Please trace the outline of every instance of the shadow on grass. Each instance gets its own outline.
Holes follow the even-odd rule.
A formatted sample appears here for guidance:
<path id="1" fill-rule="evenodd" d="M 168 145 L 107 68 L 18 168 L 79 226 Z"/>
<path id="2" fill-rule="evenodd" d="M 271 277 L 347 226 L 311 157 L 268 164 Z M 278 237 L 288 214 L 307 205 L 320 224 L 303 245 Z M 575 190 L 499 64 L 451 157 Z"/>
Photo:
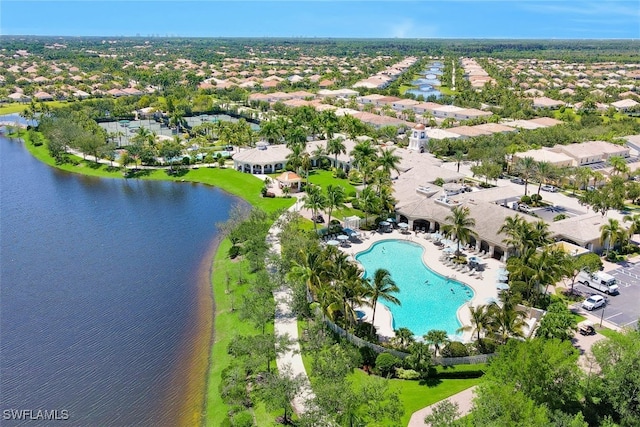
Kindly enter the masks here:
<path id="1" fill-rule="evenodd" d="M 177 177 L 181 177 L 185 175 L 189 172 L 189 169 L 185 168 L 184 169 L 180 168 L 182 169 L 173 169 L 175 170 L 168 169 L 165 171 L 168 176 Z"/>
<path id="2" fill-rule="evenodd" d="M 148 169 L 139 169 L 137 170 L 129 169 L 125 175 L 125 178 L 137 178 L 149 176 L 153 171 L 154 170 Z"/>

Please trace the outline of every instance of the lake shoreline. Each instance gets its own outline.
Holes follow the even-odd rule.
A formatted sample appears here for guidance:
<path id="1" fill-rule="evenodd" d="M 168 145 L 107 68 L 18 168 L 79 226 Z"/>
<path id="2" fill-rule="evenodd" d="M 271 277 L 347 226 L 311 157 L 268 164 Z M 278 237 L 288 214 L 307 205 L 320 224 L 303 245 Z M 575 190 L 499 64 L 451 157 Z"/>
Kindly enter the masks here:
<path id="1" fill-rule="evenodd" d="M 224 237 L 216 236 L 210 244 L 196 271 L 197 288 L 196 293 L 196 312 L 193 316 L 199 328 L 183 337 L 184 344 L 180 345 L 179 365 L 175 367 L 168 384 L 166 395 L 171 395 L 168 390 L 176 388 L 183 391 L 181 395 L 183 399 L 176 403 L 172 403 L 165 398 L 163 402 L 158 402 L 157 407 L 163 410 L 165 403 L 169 407 L 175 407 L 176 418 L 167 421 L 167 425 L 191 426 L 205 424 L 207 412 L 209 373 L 213 362 L 212 358 L 215 332 L 216 309 L 214 295 L 213 279 L 214 270 L 213 266 Z M 44 158 L 38 153 L 25 135 L 20 134 L 19 139 L 30 154 L 35 158 L 48 166 L 64 172 L 104 179 L 145 179 L 144 177 L 138 178 L 126 178 L 122 176 L 103 177 L 86 174 L 81 170 L 68 170 Z M 230 191 L 206 182 L 188 181 L 214 187 L 237 198 L 250 205 L 248 201 Z M 166 181 L 179 182 L 167 177 Z"/>

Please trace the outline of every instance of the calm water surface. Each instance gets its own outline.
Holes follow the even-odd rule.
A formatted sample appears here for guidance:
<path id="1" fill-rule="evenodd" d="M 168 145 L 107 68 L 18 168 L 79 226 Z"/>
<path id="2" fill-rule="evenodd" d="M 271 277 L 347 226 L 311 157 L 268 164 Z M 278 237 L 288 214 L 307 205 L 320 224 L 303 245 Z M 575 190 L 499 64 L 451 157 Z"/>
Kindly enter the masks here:
<path id="1" fill-rule="evenodd" d="M 33 159 L 20 142 L 0 138 L 0 409 L 67 410 L 72 422 L 1 422 L 2 425 L 147 426 L 172 425 L 181 397 L 167 384 L 181 375 L 181 360 L 193 344 L 192 333 L 200 325 L 194 309 L 198 296 L 196 271 L 216 234 L 215 223 L 226 220 L 229 209 L 236 199 L 214 188 L 192 184 L 92 178 L 60 172 Z"/>

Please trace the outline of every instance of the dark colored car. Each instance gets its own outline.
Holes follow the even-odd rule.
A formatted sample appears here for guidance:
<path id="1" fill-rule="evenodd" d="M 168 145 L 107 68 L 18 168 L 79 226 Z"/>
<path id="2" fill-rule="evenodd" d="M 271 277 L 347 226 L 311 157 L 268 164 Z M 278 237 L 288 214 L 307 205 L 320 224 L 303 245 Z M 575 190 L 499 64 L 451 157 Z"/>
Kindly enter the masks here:
<path id="1" fill-rule="evenodd" d="M 315 215 L 317 216 L 312 216 L 311 220 L 316 223 L 324 223 L 325 221 L 322 215 Z"/>
<path id="2" fill-rule="evenodd" d="M 518 184 L 523 185 L 525 184 L 525 180 L 519 177 L 515 177 L 510 180 L 510 182 Z"/>

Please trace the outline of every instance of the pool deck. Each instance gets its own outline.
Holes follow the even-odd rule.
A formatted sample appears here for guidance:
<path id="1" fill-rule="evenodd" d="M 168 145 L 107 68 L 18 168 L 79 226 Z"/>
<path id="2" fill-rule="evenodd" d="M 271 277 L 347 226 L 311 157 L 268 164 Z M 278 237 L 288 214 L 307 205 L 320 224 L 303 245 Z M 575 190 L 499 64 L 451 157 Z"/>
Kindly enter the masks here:
<path id="1" fill-rule="evenodd" d="M 487 304 L 488 299 L 498 299 L 498 293 L 496 286 L 498 270 L 503 264 L 498 260 L 491 258 L 483 259 L 486 263 L 483 273 L 472 276 L 462 271 L 458 271 L 446 265 L 439 260 L 443 253 L 441 249 L 433 243 L 428 234 L 420 233 L 401 233 L 398 229 L 388 233 L 369 232 L 363 231 L 361 241 L 350 242 L 350 246 L 342 246 L 338 247 L 345 253 L 354 256 L 368 249 L 375 243 L 386 240 L 403 240 L 419 244 L 425 249 L 423 253 L 423 261 L 429 268 L 445 277 L 449 277 L 466 285 L 474 290 L 474 298 L 460 307 L 457 312 L 458 320 L 464 325 L 470 325 L 470 317 L 468 306 L 475 306 Z M 380 336 L 390 338 L 395 336 L 392 325 L 393 324 L 391 312 L 384 304 L 380 303 L 376 306 L 375 326 Z M 357 308 L 366 313 L 365 319 L 370 320 L 373 312 L 370 307 L 365 306 Z M 471 341 L 472 331 L 465 331 L 462 335 L 462 339 L 466 342 Z M 463 250 L 468 256 L 475 255 Z"/>

